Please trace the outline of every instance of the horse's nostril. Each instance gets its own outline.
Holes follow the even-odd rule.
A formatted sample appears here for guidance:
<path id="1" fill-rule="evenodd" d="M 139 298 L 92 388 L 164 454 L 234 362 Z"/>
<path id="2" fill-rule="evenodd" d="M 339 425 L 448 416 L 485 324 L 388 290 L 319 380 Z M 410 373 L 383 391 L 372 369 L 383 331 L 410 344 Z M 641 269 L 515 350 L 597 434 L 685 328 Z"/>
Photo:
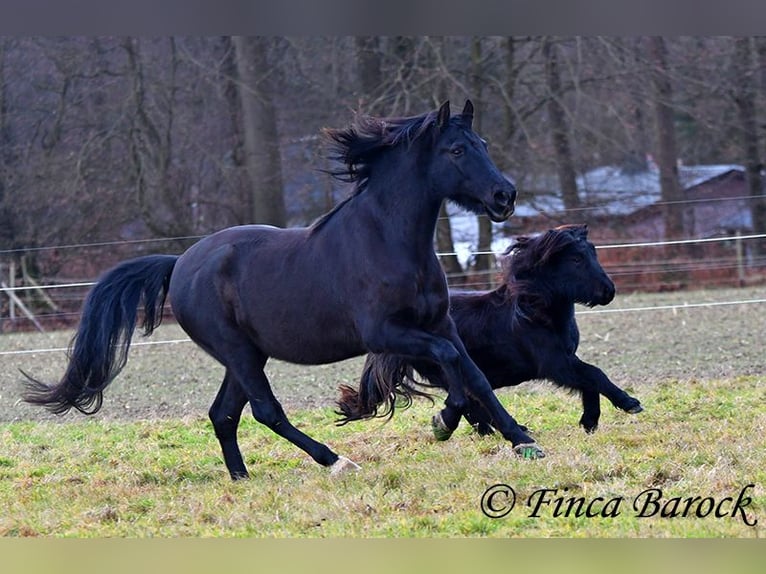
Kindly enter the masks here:
<path id="1" fill-rule="evenodd" d="M 493 197 L 496 204 L 506 207 L 513 203 L 513 197 L 508 193 L 504 191 L 496 191 Z"/>

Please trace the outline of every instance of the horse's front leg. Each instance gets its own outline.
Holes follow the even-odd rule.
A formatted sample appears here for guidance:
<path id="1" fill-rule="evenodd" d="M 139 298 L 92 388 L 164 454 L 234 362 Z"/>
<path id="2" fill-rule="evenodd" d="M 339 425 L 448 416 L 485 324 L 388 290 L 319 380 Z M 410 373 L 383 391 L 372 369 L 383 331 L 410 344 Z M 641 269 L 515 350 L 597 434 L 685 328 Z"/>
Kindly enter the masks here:
<path id="1" fill-rule="evenodd" d="M 613 383 L 605 373 L 598 367 L 577 359 L 578 361 L 577 368 L 582 378 L 591 381 L 596 387 L 599 393 L 607 398 L 615 407 L 631 414 L 636 414 L 642 412 L 643 408 L 639 400 L 631 396 L 622 389 Z"/>
<path id="2" fill-rule="evenodd" d="M 502 434 L 505 439 L 510 440 L 516 453 L 525 458 L 541 458 L 545 456 L 544 452 L 508 412 L 497 398 L 486 378 L 467 353 L 461 340 L 455 335 L 452 341 L 460 355 L 460 371 L 465 378 L 465 383 L 468 394 L 482 405 L 495 429 Z"/>
<path id="3" fill-rule="evenodd" d="M 462 413 L 465 408 L 466 392 L 479 401 L 487 412 L 495 427 L 506 439 L 511 441 L 515 451 L 526 458 L 537 458 L 545 456 L 543 451 L 535 444 L 534 440 L 525 433 L 498 400 L 485 376 L 470 358 L 459 336 L 452 320 L 449 319 L 443 334 L 432 334 L 420 329 L 406 327 L 387 321 L 375 331 L 367 334 L 364 340 L 370 351 L 378 353 L 392 353 L 402 355 L 411 359 L 424 359 L 440 365 L 448 382 L 448 406 Z M 453 431 L 458 422 L 450 421 L 454 426 Z"/>
<path id="4" fill-rule="evenodd" d="M 582 368 L 585 364 L 573 354 L 563 353 L 551 353 L 540 360 L 541 369 L 539 373 L 541 377 L 548 379 L 559 386 L 577 391 L 581 398 L 583 410 L 579 423 L 588 434 L 593 433 L 597 428 L 601 413 L 600 404 L 599 384 L 588 370 Z"/>
<path id="5" fill-rule="evenodd" d="M 639 401 L 635 399 L 614 385 L 599 368 L 584 362 L 575 356 L 567 359 L 567 364 L 552 370 L 551 378 L 557 384 L 577 390 L 581 393 L 583 412 L 579 422 L 587 433 L 593 433 L 597 429 L 601 413 L 600 404 L 600 394 L 604 394 L 617 406 L 629 412 L 635 413 L 643 411 Z"/>

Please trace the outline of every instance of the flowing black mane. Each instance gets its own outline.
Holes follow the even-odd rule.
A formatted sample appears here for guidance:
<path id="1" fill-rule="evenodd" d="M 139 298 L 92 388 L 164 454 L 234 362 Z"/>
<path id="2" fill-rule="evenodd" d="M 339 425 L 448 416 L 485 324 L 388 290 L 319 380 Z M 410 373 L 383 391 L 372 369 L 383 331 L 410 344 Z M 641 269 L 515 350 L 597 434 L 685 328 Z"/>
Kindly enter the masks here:
<path id="1" fill-rule="evenodd" d="M 517 279 L 529 277 L 535 270 L 544 266 L 556 255 L 572 244 L 587 237 L 587 225 L 570 224 L 561 226 L 548 230 L 544 233 L 532 236 L 520 236 L 508 248 L 505 252 L 505 256 L 502 262 L 505 283 L 511 283 Z"/>
<path id="2" fill-rule="evenodd" d="M 544 288 L 537 271 L 544 268 L 557 255 L 576 242 L 587 239 L 587 225 L 563 225 L 534 236 L 520 236 L 506 251 L 502 260 L 503 278 L 503 286 L 506 297 L 515 302 L 517 314 L 530 319 L 543 320 L 549 315 L 543 311 L 550 304 L 548 291 Z"/>
<path id="3" fill-rule="evenodd" d="M 354 188 L 348 197 L 335 206 L 332 210 L 317 220 L 311 227 L 314 232 L 319 229 L 350 201 L 366 189 L 373 172 L 373 166 L 383 154 L 395 147 L 403 145 L 408 147 L 429 132 L 435 140 L 450 124 L 470 131 L 473 119 L 473 105 L 468 101 L 460 114 L 451 117 L 448 102 L 444 103 L 438 110 L 433 110 L 416 116 L 379 118 L 366 115 L 358 115 L 349 127 L 342 129 L 325 128 L 322 133 L 329 146 L 328 158 L 339 163 L 338 167 L 322 171 L 341 181 L 354 184 Z M 430 129 L 436 126 L 440 129 Z"/>
<path id="4" fill-rule="evenodd" d="M 431 111 L 416 116 L 381 118 L 363 115 L 357 116 L 349 127 L 341 129 L 324 128 L 323 134 L 329 145 L 329 159 L 341 163 L 337 168 L 322 171 L 343 182 L 355 184 L 353 191 L 330 211 L 318 219 L 312 226 L 314 232 L 320 228 L 347 203 L 365 190 L 372 171 L 372 165 L 384 151 L 403 143 L 408 145 L 417 139 L 436 123 L 439 111 Z"/>
<path id="5" fill-rule="evenodd" d="M 341 166 L 327 172 L 332 176 L 344 182 L 356 184 L 355 193 L 362 191 L 368 181 L 372 165 L 382 151 L 402 143 L 410 144 L 436 122 L 437 111 L 431 111 L 417 116 L 397 118 L 379 118 L 368 116 L 359 116 L 350 127 L 343 129 L 325 129 L 324 134 L 330 143 L 330 159 L 340 162 Z"/>

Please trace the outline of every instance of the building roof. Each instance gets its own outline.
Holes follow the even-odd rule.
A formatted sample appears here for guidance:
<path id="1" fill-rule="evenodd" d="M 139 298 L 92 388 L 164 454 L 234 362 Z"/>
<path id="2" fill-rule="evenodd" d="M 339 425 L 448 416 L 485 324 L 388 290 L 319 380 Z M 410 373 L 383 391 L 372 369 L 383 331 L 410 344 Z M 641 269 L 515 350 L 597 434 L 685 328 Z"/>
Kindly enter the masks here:
<path id="1" fill-rule="evenodd" d="M 602 166 L 589 171 L 577 177 L 577 185 L 582 205 L 593 215 L 626 215 L 653 204 L 660 200 L 661 194 L 659 171 L 652 162 L 647 170 L 629 173 L 617 166 Z M 564 209 L 558 182 L 553 185 L 541 186 L 539 181 L 519 182 L 519 200 L 516 212 L 518 216 L 532 217 L 545 213 L 562 213 Z M 678 170 L 679 180 L 682 189 L 687 190 L 731 171 L 745 171 L 742 166 L 734 164 L 679 166 Z"/>

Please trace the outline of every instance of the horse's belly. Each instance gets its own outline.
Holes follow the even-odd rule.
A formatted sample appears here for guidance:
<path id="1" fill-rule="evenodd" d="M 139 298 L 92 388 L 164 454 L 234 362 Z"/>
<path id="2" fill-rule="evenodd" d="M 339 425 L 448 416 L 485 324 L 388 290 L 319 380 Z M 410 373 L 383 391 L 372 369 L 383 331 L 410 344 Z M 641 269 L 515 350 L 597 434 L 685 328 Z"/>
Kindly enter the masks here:
<path id="1" fill-rule="evenodd" d="M 332 336 L 325 331 L 323 336 L 321 333 L 292 332 L 286 329 L 284 332 L 273 334 L 271 338 L 256 341 L 257 346 L 269 356 L 284 361 L 300 364 L 323 364 L 336 362 L 364 354 L 366 350 L 358 338 L 341 335 Z"/>

